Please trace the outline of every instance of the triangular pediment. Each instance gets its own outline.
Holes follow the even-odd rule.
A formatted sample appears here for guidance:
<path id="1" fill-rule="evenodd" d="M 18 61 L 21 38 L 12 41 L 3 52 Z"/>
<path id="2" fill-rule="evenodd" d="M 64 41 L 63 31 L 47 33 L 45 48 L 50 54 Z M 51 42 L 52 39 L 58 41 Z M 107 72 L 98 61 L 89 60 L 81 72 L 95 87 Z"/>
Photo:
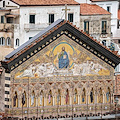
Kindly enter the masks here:
<path id="1" fill-rule="evenodd" d="M 39 57 L 41 55 L 37 55 L 43 51 L 42 58 L 44 54 L 46 54 L 46 56 L 50 57 L 49 54 L 46 53 L 48 51 L 52 51 L 53 48 L 58 44 L 65 46 L 61 44 L 66 42 L 65 47 L 65 49 L 69 49 L 66 47 L 68 47 L 67 45 L 71 46 L 71 51 L 72 49 L 72 45 L 74 49 L 79 51 L 80 52 L 76 52 L 68 51 L 69 55 L 69 58 L 73 59 L 75 59 L 71 57 L 74 55 L 80 56 L 82 52 L 82 56 L 88 56 L 90 60 L 88 61 L 86 60 L 82 62 L 90 62 L 91 60 L 95 61 L 92 56 L 99 59 L 101 61 L 100 65 L 103 65 L 103 61 L 106 65 L 110 66 L 109 65 L 114 68 L 118 65 L 120 61 L 119 57 L 116 53 L 111 51 L 107 48 L 102 45 L 91 37 L 85 33 L 81 31 L 70 23 L 62 20 L 60 20 L 58 21 L 49 27 L 50 29 L 43 30 L 46 32 L 42 32 L 31 39 L 33 40 L 31 41 L 29 41 L 19 48 L 14 52 L 14 51 L 6 57 L 5 61 L 2 61 L 2 65 L 5 67 L 7 72 L 14 71 L 12 70 L 17 69 L 21 66 L 28 61 L 31 63 L 35 60 L 39 59 Z M 70 66 L 76 63 L 70 61 L 69 67 Z M 58 48 L 57 46 L 57 48 L 58 54 L 62 48 Z M 55 56 L 58 57 L 57 54 L 54 53 Z M 62 39 L 64 35 L 64 37 L 66 38 Z M 84 54 L 84 51 L 88 51 L 86 52 Z M 109 68 L 104 67 L 107 69 Z M 43 33 L 45 34 L 40 34 Z"/>
<path id="2" fill-rule="evenodd" d="M 82 76 L 84 77 L 89 76 L 93 77 L 91 76 L 109 76 L 109 78 L 112 74 L 111 72 L 113 71 L 111 66 L 106 63 L 95 55 L 78 44 L 70 38 L 64 34 L 62 35 L 48 46 L 47 46 L 35 55 L 25 62 L 15 70 L 15 79 L 30 77 L 34 79 L 39 78 L 51 77 L 68 76 Z"/>

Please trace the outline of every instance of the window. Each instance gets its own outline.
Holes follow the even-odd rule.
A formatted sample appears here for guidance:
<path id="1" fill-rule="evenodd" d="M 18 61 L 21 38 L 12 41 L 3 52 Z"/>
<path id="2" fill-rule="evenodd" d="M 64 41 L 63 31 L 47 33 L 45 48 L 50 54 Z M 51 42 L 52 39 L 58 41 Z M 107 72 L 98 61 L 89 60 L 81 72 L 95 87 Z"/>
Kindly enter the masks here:
<path id="1" fill-rule="evenodd" d="M 49 14 L 49 24 L 53 23 L 54 21 L 54 14 Z"/>
<path id="2" fill-rule="evenodd" d="M 103 40 L 102 43 L 105 47 L 106 45 L 106 40 Z"/>
<path id="3" fill-rule="evenodd" d="M 120 29 L 120 20 L 118 20 L 117 28 Z"/>
<path id="4" fill-rule="evenodd" d="M 5 39 L 6 38 L 2 37 L 0 39 L 0 45 L 3 46 L 5 45 Z"/>
<path id="5" fill-rule="evenodd" d="M 17 37 L 16 42 L 16 44 L 14 45 L 19 46 L 19 39 Z"/>
<path id="6" fill-rule="evenodd" d="M 107 11 L 110 12 L 110 6 L 107 6 Z"/>
<path id="7" fill-rule="evenodd" d="M 118 40 L 119 45 L 120 44 L 120 40 Z"/>
<path id="8" fill-rule="evenodd" d="M 31 38 L 33 37 L 29 37 L 29 41 Z"/>
<path id="9" fill-rule="evenodd" d="M 4 23 L 4 16 L 1 16 L 1 23 Z"/>
<path id="10" fill-rule="evenodd" d="M 30 18 L 29 19 L 29 23 L 34 23 L 35 25 L 35 15 L 31 15 L 29 16 Z"/>
<path id="11" fill-rule="evenodd" d="M 107 21 L 102 21 L 102 34 L 106 34 L 107 32 Z"/>
<path id="12" fill-rule="evenodd" d="M 88 35 L 89 33 L 89 21 L 84 21 L 84 30 Z"/>
<path id="13" fill-rule="evenodd" d="M 71 22 L 73 22 L 73 13 L 69 13 L 68 16 L 68 20 Z"/>
<path id="14" fill-rule="evenodd" d="M 3 1 L 3 7 L 5 7 L 5 1 Z"/>
<path id="15" fill-rule="evenodd" d="M 13 23 L 13 18 L 12 17 L 8 17 L 7 19 L 7 23 Z"/>
<path id="16" fill-rule="evenodd" d="M 7 45 L 10 46 L 11 42 L 11 40 L 8 36 L 7 41 Z"/>

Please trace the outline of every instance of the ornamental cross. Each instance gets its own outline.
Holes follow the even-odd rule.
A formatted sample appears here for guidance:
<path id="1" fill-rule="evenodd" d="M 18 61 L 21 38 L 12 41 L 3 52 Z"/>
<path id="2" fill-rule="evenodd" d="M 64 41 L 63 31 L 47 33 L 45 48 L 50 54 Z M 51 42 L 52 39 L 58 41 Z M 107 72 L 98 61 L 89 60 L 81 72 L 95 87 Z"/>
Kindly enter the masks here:
<path id="1" fill-rule="evenodd" d="M 70 9 L 67 9 L 67 4 L 65 4 L 65 9 L 63 9 L 62 8 L 62 12 L 64 10 L 65 12 L 65 20 L 67 20 L 67 11 L 69 10 L 70 12 Z"/>

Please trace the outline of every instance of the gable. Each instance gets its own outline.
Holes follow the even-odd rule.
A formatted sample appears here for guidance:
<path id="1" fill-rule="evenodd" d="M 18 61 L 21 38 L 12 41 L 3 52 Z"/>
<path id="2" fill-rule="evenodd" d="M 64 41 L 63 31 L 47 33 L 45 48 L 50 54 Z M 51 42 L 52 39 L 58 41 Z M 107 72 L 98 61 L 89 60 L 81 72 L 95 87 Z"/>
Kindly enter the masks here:
<path id="1" fill-rule="evenodd" d="M 3 0 L 1 1 L 0 2 L 0 7 L 3 7 L 3 1 L 5 1 L 5 7 L 9 7 L 6 9 L 11 9 L 17 7 L 18 9 L 19 5 L 10 0 Z"/>
<path id="2" fill-rule="evenodd" d="M 102 80 L 103 76 L 108 76 L 109 80 L 112 77 L 113 71 L 112 67 L 90 52 L 83 47 L 78 44 L 65 35 L 62 35 L 55 41 L 48 46 L 39 52 L 34 56 L 27 61 L 16 69 L 14 73 L 15 77 L 15 79 L 19 79 L 23 78 L 23 79 L 29 76 L 30 77 L 33 79 L 49 77 L 72 76 L 70 77 L 74 76 L 78 77 L 79 76 L 83 76 L 84 78 L 88 76 L 99 76 Z M 61 53 L 63 52 L 63 46 L 65 49 L 65 53 Z"/>
<path id="3" fill-rule="evenodd" d="M 47 31 L 43 36 L 43 34 L 39 34 L 42 36 L 38 36 L 38 35 L 33 38 L 31 43 L 27 44 L 23 44 L 27 46 L 26 47 L 22 47 L 22 46 L 16 50 L 15 51 L 17 52 L 12 52 L 12 56 L 11 54 L 7 56 L 5 60 L 3 61 L 2 62 L 3 67 L 5 67 L 7 72 L 10 72 L 22 65 L 22 64 L 30 59 L 33 59 L 33 55 L 34 56 L 38 53 L 44 49 L 47 49 L 47 47 L 53 45 L 51 44 L 63 35 L 65 35 L 73 41 L 80 47 L 81 46 L 88 51 L 93 54 L 97 57 L 101 59 L 101 60 L 105 62 L 109 65 L 114 68 L 119 64 L 120 60 L 118 54 L 117 56 L 117 52 L 112 52 L 112 51 L 101 44 L 96 40 L 95 40 L 91 37 L 85 33 L 81 31 L 77 28 L 68 22 L 64 21 L 60 21 L 60 24 L 58 24 L 51 29 Z M 34 59 L 35 61 L 35 58 Z"/>

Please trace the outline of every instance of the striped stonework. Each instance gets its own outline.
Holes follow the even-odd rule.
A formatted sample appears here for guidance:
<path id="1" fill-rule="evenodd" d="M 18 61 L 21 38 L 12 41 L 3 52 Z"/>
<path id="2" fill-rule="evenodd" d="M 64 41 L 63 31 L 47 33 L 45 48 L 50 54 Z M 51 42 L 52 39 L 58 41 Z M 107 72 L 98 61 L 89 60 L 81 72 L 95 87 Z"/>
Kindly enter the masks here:
<path id="1" fill-rule="evenodd" d="M 9 108 L 10 106 L 10 74 L 9 73 L 5 73 L 5 103 L 4 101 L 5 105 L 5 108 Z"/>

